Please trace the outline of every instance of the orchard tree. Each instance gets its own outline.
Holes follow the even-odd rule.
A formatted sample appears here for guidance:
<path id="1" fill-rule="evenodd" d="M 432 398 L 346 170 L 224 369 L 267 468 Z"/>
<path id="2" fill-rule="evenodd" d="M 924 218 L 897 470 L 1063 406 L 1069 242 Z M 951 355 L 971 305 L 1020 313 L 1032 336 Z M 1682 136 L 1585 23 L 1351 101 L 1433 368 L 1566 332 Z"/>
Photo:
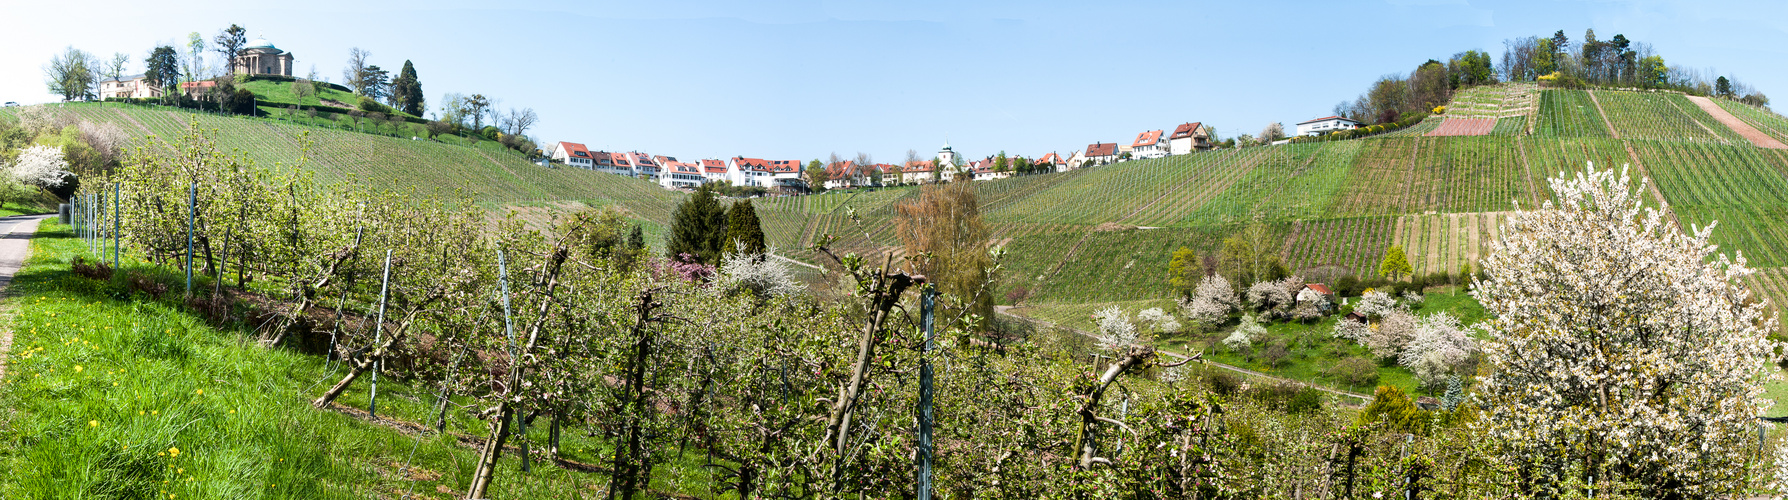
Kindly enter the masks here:
<path id="1" fill-rule="evenodd" d="M 1380 275 L 1394 280 L 1398 280 L 1413 273 L 1413 270 L 1403 249 L 1400 245 L 1393 245 L 1387 249 L 1378 271 Z"/>
<path id="2" fill-rule="evenodd" d="M 986 286 L 995 266 L 988 250 L 990 234 L 981 216 L 981 209 L 973 182 L 954 182 L 949 184 L 934 184 L 923 187 L 919 198 L 897 205 L 897 233 L 908 255 L 916 257 L 911 261 L 913 271 L 930 279 L 944 294 L 965 302 L 968 311 L 984 319 L 993 317 L 993 303 L 991 291 Z"/>
<path id="3" fill-rule="evenodd" d="M 1486 278 L 1475 283 L 1473 294 L 1490 314 L 1484 351 L 1491 369 L 1477 389 L 1485 412 L 1477 427 L 1501 443 L 1500 452 L 1529 491 L 1557 491 L 1566 474 L 1593 475 L 1597 481 L 1621 480 L 1639 486 L 1641 496 L 1656 498 L 1713 498 L 1745 495 L 1758 416 L 1771 406 L 1762 389 L 1774 345 L 1765 336 L 1777 326 L 1766 302 L 1755 300 L 1743 281 L 1754 273 L 1742 255 L 1718 255 L 1709 240 L 1714 225 L 1685 232 L 1662 211 L 1644 207 L 1645 179 L 1634 186 L 1625 172 L 1596 170 L 1592 164 L 1586 173 L 1550 179 L 1559 203 L 1545 202 L 1538 210 L 1516 211 L 1482 265 Z"/>
<path id="4" fill-rule="evenodd" d="M 17 158 L 6 170 L 7 180 L 22 186 L 46 190 L 62 186 L 73 174 L 67 171 L 68 165 L 64 157 L 62 148 L 42 145 L 33 145 L 20 152 Z M 5 199 L 0 197 L 0 207 L 4 206 Z"/>

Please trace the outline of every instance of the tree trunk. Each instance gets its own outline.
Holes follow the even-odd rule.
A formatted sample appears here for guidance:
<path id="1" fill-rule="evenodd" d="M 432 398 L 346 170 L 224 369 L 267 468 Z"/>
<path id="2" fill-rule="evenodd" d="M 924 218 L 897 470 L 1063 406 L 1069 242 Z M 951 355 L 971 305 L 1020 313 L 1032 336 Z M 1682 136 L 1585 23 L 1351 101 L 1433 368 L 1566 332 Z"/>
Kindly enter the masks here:
<path id="1" fill-rule="evenodd" d="M 488 498 L 487 492 L 494 476 L 494 470 L 509 432 L 509 425 L 513 410 L 508 398 L 504 398 L 497 406 L 496 419 L 489 424 L 491 436 L 482 447 L 472 481 L 467 493 L 466 500 L 478 500 Z"/>
<path id="2" fill-rule="evenodd" d="M 607 498 L 631 500 L 637 491 L 649 485 L 649 478 L 641 478 L 642 469 L 650 470 L 644 463 L 641 440 L 648 409 L 643 403 L 646 397 L 644 391 L 646 367 L 651 355 L 651 346 L 653 339 L 649 326 L 653 311 L 659 304 L 652 300 L 652 289 L 641 292 L 636 307 L 636 322 L 632 329 L 635 340 L 627 377 L 627 391 L 618 414 L 624 419 L 623 442 L 616 444 L 612 465 L 612 481 Z"/>
<path id="3" fill-rule="evenodd" d="M 840 392 L 829 413 L 826 428 L 825 442 L 833 448 L 834 458 L 832 478 L 835 485 L 839 481 L 849 436 L 850 415 L 863 388 L 869 381 L 874 353 L 884 322 L 906 288 L 914 283 L 912 277 L 903 273 L 887 274 L 885 270 L 877 279 L 874 308 L 860 338 L 858 354 L 852 366 L 852 374 L 848 384 L 840 388 Z"/>
<path id="4" fill-rule="evenodd" d="M 1103 393 L 1122 373 L 1147 361 L 1155 355 L 1154 349 L 1149 347 L 1131 346 L 1125 355 L 1112 364 L 1089 391 L 1077 412 L 1081 418 L 1075 444 L 1078 467 L 1082 469 L 1090 468 L 1096 459 L 1099 418 L 1096 412 Z"/>
<path id="5" fill-rule="evenodd" d="M 376 365 L 376 357 L 369 356 L 352 364 L 349 372 L 345 376 L 322 395 L 311 402 L 314 408 L 325 408 L 336 399 L 359 377 Z"/>

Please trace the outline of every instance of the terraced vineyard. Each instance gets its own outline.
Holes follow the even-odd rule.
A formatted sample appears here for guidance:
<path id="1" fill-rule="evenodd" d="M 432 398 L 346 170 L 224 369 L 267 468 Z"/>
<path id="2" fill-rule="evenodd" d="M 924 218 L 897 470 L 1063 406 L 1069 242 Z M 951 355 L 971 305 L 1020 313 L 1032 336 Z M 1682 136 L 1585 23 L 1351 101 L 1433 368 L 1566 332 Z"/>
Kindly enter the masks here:
<path id="1" fill-rule="evenodd" d="M 1567 90 L 1550 90 L 1542 93 L 1539 106 L 1540 110 L 1534 135 L 1556 137 L 1612 137 L 1595 103 L 1587 91 Z"/>
<path id="2" fill-rule="evenodd" d="M 1623 139 L 1681 142 L 1702 142 L 1729 145 L 1747 143 L 1742 137 L 1717 122 L 1714 118 L 1679 94 L 1668 93 L 1620 92 L 1596 92 L 1595 97 Z"/>

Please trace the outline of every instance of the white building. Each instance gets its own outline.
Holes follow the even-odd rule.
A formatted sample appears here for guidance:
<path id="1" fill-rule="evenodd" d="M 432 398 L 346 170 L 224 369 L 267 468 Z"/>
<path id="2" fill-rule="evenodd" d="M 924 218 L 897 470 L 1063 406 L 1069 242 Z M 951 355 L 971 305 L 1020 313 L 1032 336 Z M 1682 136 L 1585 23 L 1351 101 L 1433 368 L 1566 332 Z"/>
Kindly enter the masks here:
<path id="1" fill-rule="evenodd" d="M 582 143 L 557 142 L 550 153 L 551 160 L 573 167 L 591 170 L 596 170 L 596 158 Z"/>
<path id="2" fill-rule="evenodd" d="M 1200 122 L 1192 122 L 1179 125 L 1169 138 L 1169 154 L 1174 155 L 1182 155 L 1200 151 L 1211 150 L 1214 146 L 1211 141 L 1211 129 Z"/>
<path id="3" fill-rule="evenodd" d="M 703 159 L 699 161 L 705 181 L 710 183 L 725 182 L 729 180 L 727 164 L 725 161 L 716 159 Z"/>
<path id="4" fill-rule="evenodd" d="M 147 99 L 158 98 L 163 95 L 163 90 L 149 83 L 145 75 L 134 75 L 113 79 L 108 79 L 100 82 L 100 99 L 121 98 L 132 98 Z"/>
<path id="5" fill-rule="evenodd" d="M 797 160 L 767 160 L 755 158 L 733 157 L 727 165 L 727 178 L 734 186 L 755 186 L 768 189 L 788 185 L 793 182 L 799 182 L 802 168 L 801 163 Z"/>
<path id="6" fill-rule="evenodd" d="M 693 189 L 698 187 L 706 181 L 698 164 L 671 161 L 663 164 L 663 172 L 659 177 L 659 184 L 667 189 Z"/>
<path id="7" fill-rule="evenodd" d="M 1358 128 L 1364 124 L 1353 120 L 1338 116 L 1330 116 L 1298 123 L 1296 126 L 1298 135 L 1313 136 L 1345 130 Z"/>
<path id="8" fill-rule="evenodd" d="M 1141 132 L 1131 146 L 1132 157 L 1142 159 L 1160 158 L 1168 155 L 1168 141 L 1162 130 Z"/>
<path id="9" fill-rule="evenodd" d="M 1119 155 L 1116 143 L 1096 143 L 1086 147 L 1083 159 L 1083 164 L 1088 163 L 1099 165 L 1108 164 L 1117 161 Z"/>

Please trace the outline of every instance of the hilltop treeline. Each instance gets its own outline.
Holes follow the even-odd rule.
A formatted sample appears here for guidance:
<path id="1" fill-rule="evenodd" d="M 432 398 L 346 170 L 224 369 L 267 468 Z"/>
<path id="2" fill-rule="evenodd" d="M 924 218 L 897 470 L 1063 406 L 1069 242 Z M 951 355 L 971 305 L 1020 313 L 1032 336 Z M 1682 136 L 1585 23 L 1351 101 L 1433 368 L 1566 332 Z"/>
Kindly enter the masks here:
<path id="1" fill-rule="evenodd" d="M 1562 29 L 1548 37 L 1530 36 L 1507 40 L 1500 61 L 1494 64 L 1488 52 L 1469 50 L 1454 54 L 1448 61 L 1426 60 L 1409 73 L 1384 75 L 1354 100 L 1338 103 L 1333 114 L 1369 124 L 1401 122 L 1446 104 L 1454 92 L 1467 87 L 1502 82 L 1538 82 L 1545 86 L 1569 88 L 1605 87 L 1673 90 L 1697 95 L 1727 98 L 1765 107 L 1770 101 L 1763 93 L 1731 77 L 1706 73 L 1682 65 L 1670 64 L 1648 43 L 1629 39 L 1621 33 L 1602 41 L 1592 29 L 1586 31 L 1582 39 L 1573 41 Z"/>

